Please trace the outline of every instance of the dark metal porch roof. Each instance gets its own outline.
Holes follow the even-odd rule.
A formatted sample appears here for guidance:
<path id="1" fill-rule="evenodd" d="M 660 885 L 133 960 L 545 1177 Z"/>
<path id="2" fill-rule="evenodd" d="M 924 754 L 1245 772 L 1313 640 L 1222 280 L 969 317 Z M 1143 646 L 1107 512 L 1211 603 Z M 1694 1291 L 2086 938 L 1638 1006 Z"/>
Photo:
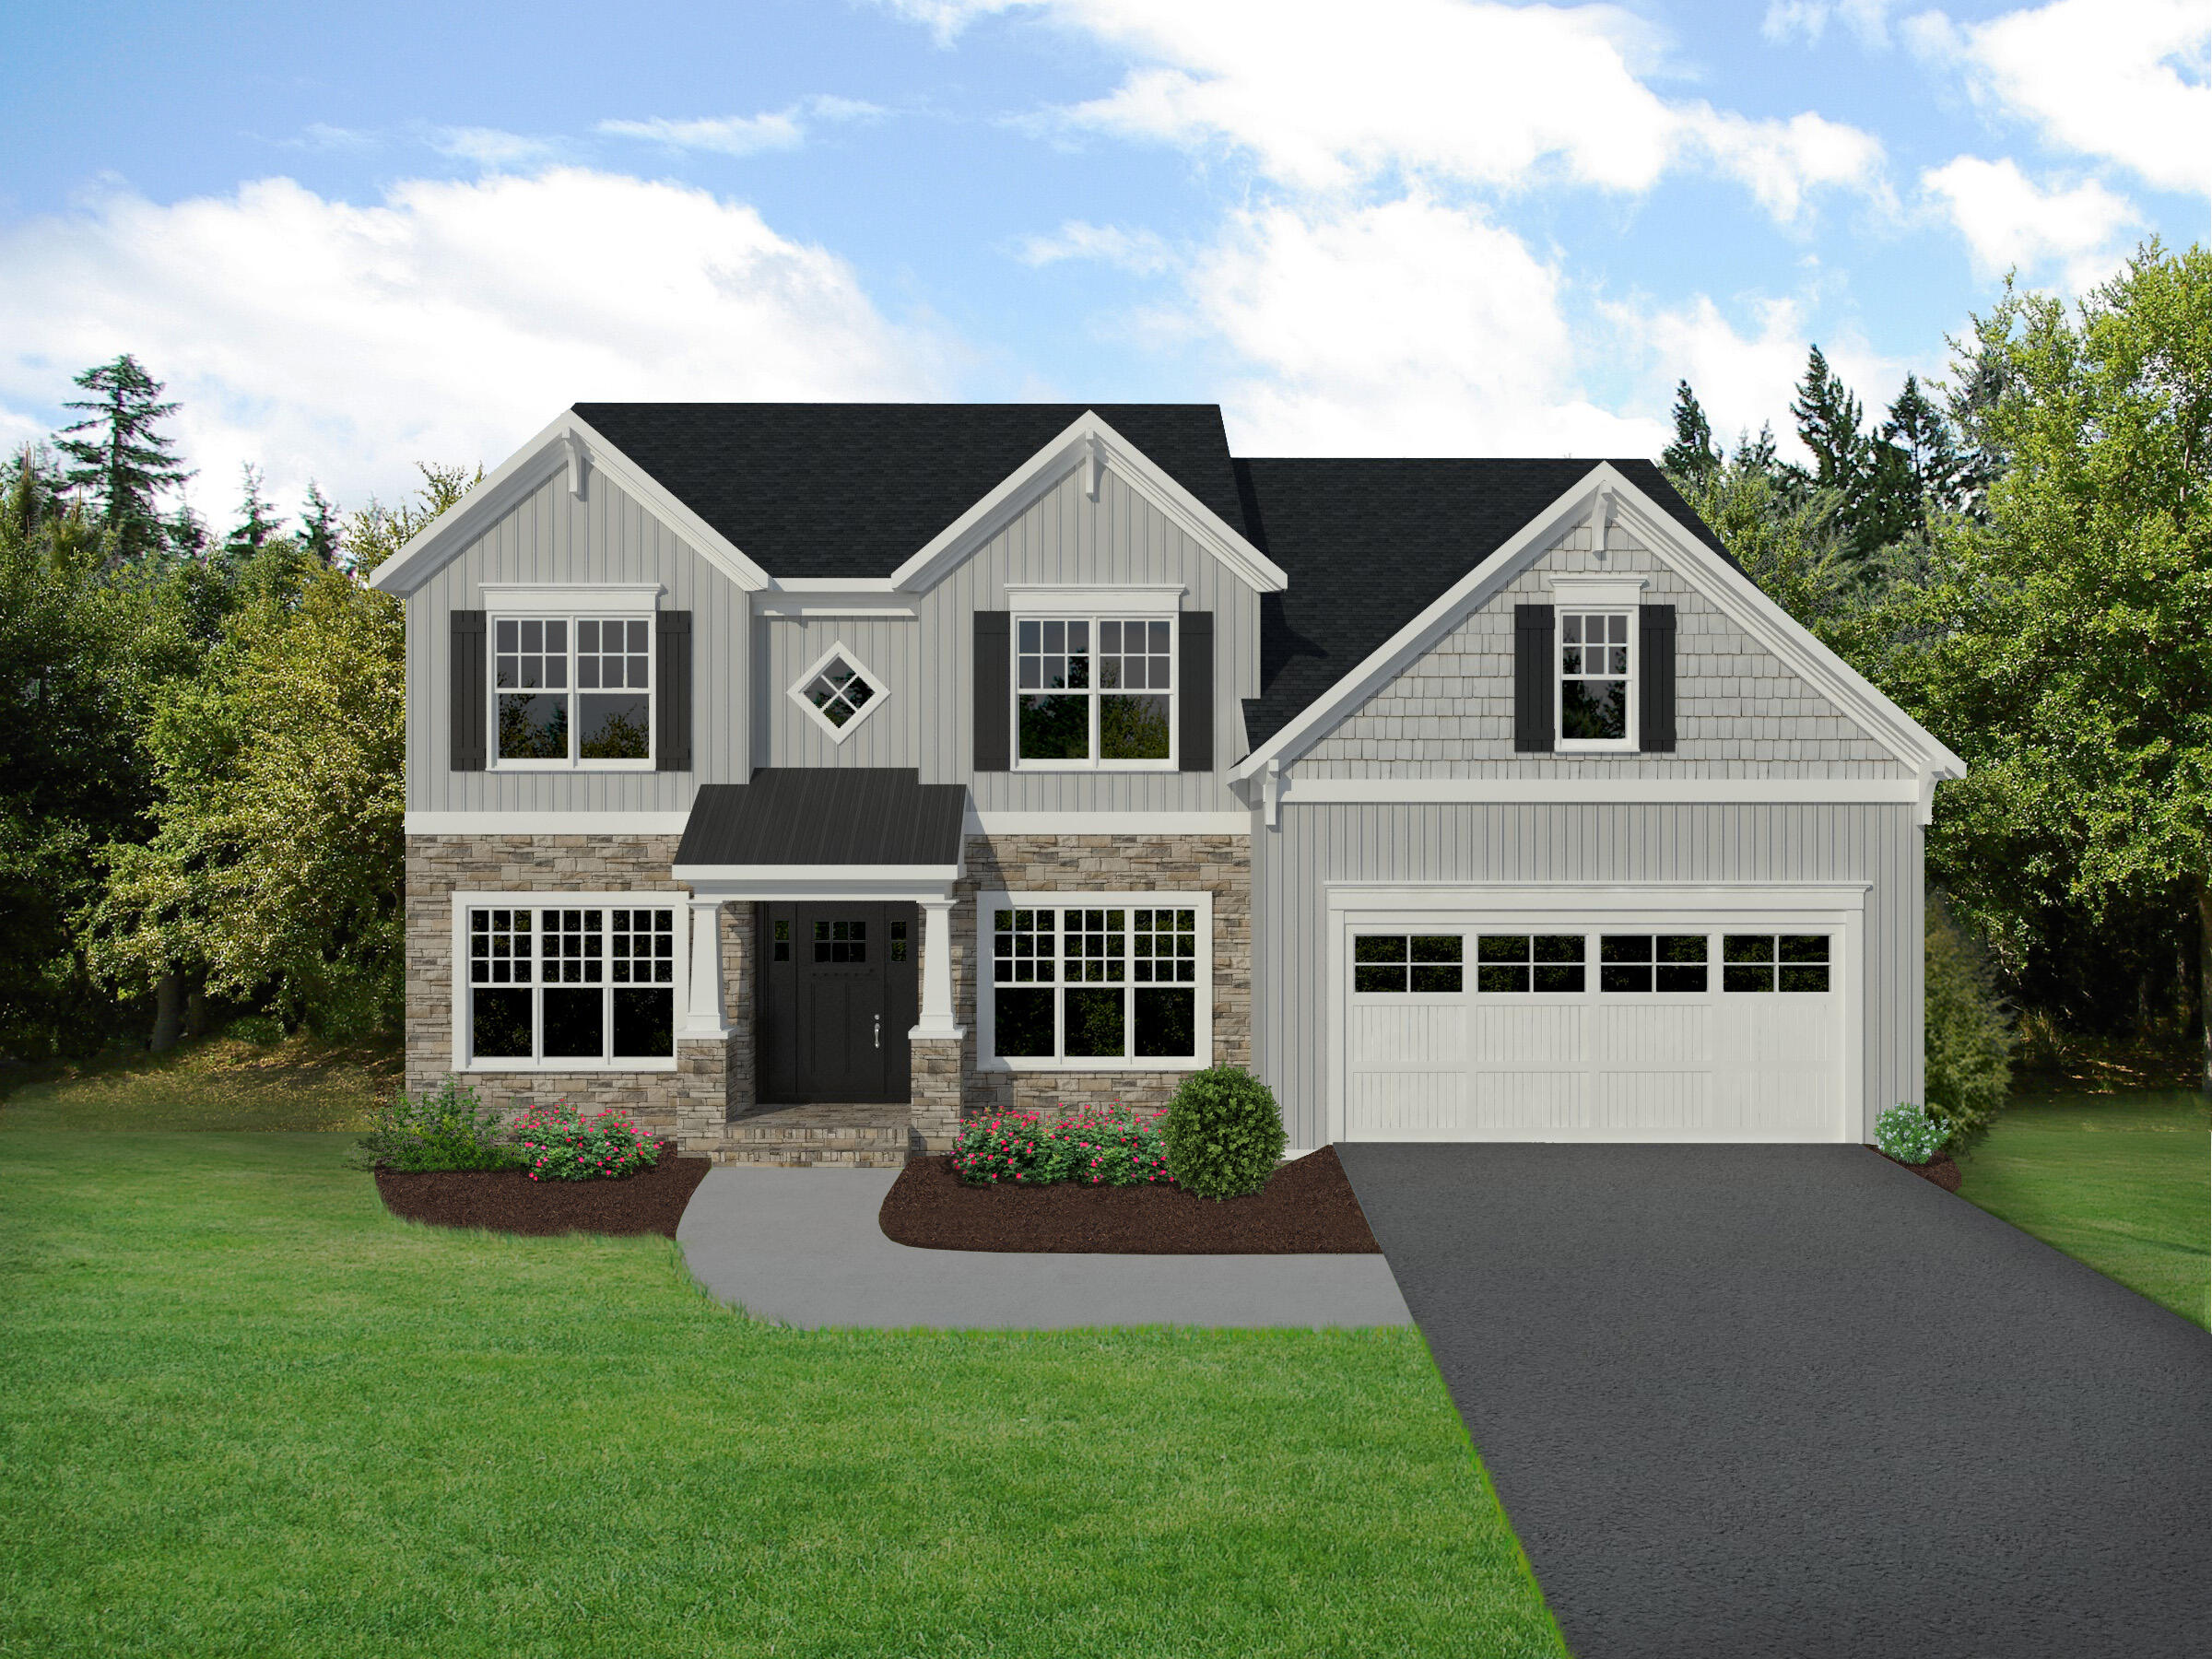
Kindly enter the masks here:
<path id="1" fill-rule="evenodd" d="M 961 784 L 922 784 L 914 768 L 760 768 L 747 784 L 710 784 L 700 787 L 674 862 L 677 866 L 759 869 L 844 865 L 876 867 L 953 866 L 960 863 L 968 790 Z"/>

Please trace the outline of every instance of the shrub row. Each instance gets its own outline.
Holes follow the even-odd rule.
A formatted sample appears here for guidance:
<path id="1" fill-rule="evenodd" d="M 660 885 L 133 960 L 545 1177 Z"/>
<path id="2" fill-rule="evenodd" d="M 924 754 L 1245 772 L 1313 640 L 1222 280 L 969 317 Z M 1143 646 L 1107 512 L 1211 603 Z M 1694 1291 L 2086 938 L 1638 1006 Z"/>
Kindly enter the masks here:
<path id="1" fill-rule="evenodd" d="M 656 1165 L 659 1146 L 623 1112 L 612 1108 L 589 1116 L 565 1102 L 534 1108 L 507 1124 L 480 1100 L 476 1090 L 449 1077 L 440 1089 L 415 1099 L 401 1091 L 379 1109 L 374 1128 L 359 1142 L 360 1162 L 369 1167 L 402 1172 L 519 1170 L 537 1181 L 571 1181 L 621 1177 Z"/>

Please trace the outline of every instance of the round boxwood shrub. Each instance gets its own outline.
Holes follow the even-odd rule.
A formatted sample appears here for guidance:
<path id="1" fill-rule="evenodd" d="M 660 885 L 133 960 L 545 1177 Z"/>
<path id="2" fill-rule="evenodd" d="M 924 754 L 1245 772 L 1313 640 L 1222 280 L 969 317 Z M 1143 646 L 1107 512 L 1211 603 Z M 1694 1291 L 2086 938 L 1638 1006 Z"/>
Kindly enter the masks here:
<path id="1" fill-rule="evenodd" d="M 1162 1124 L 1169 1172 L 1179 1187 L 1200 1195 L 1218 1199 L 1252 1193 L 1264 1185 L 1277 1165 L 1287 1140 L 1276 1098 L 1265 1084 L 1235 1066 L 1216 1066 L 1189 1075 L 1172 1099 Z"/>
<path id="2" fill-rule="evenodd" d="M 1947 1128 L 1920 1105 L 1905 1101 L 1884 1111 L 1877 1119 L 1876 1134 L 1877 1146 L 1891 1158 L 1907 1164 L 1923 1165 L 1931 1161 L 1945 1148 Z"/>

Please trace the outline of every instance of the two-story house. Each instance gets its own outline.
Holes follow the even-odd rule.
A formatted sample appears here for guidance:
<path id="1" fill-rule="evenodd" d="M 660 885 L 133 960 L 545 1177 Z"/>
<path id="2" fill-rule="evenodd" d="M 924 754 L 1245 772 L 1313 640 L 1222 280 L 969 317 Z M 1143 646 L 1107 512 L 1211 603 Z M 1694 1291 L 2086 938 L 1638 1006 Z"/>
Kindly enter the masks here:
<path id="1" fill-rule="evenodd" d="M 910 1134 L 942 1147 L 964 1113 L 1088 1100 L 1163 1104 L 1187 1070 L 1247 1065 L 1277 1090 L 1294 1148 L 1348 1139 L 1865 1140 L 1879 1110 L 1921 1092 L 1922 837 L 1935 784 L 1962 762 L 1764 597 L 1646 461 L 1235 459 L 1215 406 L 583 405 L 563 414 L 373 575 L 407 607 L 407 1083 L 419 1090 L 454 1072 L 496 1102 L 613 1103 L 724 1157 L 902 1159 Z"/>

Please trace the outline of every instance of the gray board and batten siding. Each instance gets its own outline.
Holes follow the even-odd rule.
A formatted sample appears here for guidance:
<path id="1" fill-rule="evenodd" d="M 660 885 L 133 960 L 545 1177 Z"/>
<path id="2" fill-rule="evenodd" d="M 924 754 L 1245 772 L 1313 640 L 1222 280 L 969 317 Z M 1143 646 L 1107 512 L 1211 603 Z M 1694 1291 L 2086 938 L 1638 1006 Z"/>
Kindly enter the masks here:
<path id="1" fill-rule="evenodd" d="M 1900 779 L 1912 770 L 1720 610 L 1712 600 L 1615 525 L 1608 535 L 1606 562 L 1600 567 L 1590 550 L 1590 531 L 1580 525 L 1555 544 L 1300 757 L 1289 771 L 1296 778 L 1423 777 L 1704 779 L 1731 778 Z M 1516 754 L 1513 741 L 1514 606 L 1519 603 L 1571 603 L 1544 585 L 1547 574 L 1600 574 L 1643 577 L 1645 601 L 1676 607 L 1676 747 L 1665 755 Z"/>
<path id="2" fill-rule="evenodd" d="M 1109 469 L 1094 503 L 1073 471 L 1054 482 L 945 578 L 918 596 L 914 618 L 762 618 L 756 619 L 756 753 L 764 766 L 912 766 L 925 783 L 967 782 L 981 811 L 1243 811 L 1246 806 L 1227 788 L 1224 770 L 1245 753 L 1239 701 L 1258 689 L 1259 594 L 1124 480 Z M 1008 586 L 1064 584 L 1108 587 L 1182 583 L 1182 610 L 1214 616 L 1214 770 L 1209 771 L 973 771 L 974 614 L 1006 609 Z M 834 739 L 787 694 L 801 675 L 841 641 L 888 689 L 888 700 L 841 741 Z"/>
<path id="3" fill-rule="evenodd" d="M 571 493 L 565 473 L 555 472 L 406 598 L 407 686 L 406 804 L 409 810 L 452 812 L 685 811 L 698 783 L 746 782 L 747 595 L 605 474 L 594 468 L 582 499 Z M 690 612 L 692 619 L 692 771 L 452 770 L 451 613 L 488 608 L 479 588 L 485 583 L 661 583 L 660 610 Z"/>
<path id="4" fill-rule="evenodd" d="M 1329 1008 L 1328 886 L 1334 882 L 1458 883 L 1869 883 L 1863 933 L 1863 1088 L 1867 1139 L 1875 1113 L 1890 1103 L 1922 1099 L 1923 840 L 1910 804 L 1287 804 L 1276 830 L 1253 835 L 1253 959 L 1268 969 L 1253 975 L 1253 1045 L 1258 1069 L 1279 1096 L 1292 1146 L 1313 1147 L 1326 1140 Z"/>

